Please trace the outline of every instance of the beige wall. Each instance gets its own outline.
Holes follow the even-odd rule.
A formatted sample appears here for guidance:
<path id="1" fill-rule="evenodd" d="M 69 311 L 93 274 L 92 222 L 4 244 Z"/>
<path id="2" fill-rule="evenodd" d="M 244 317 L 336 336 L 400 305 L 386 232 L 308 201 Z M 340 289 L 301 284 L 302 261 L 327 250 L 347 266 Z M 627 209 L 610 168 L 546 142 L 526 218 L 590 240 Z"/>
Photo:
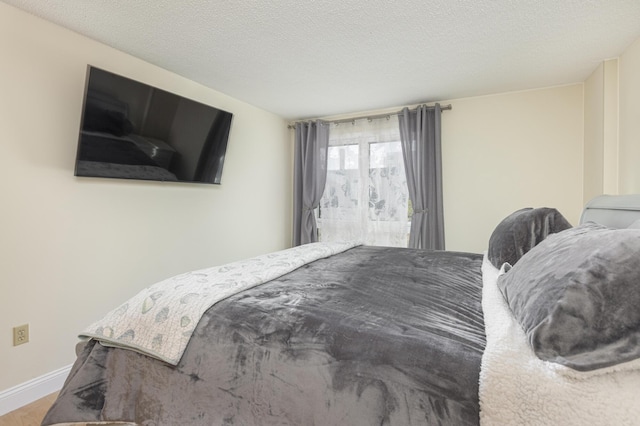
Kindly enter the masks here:
<path id="1" fill-rule="evenodd" d="M 640 37 L 630 46 L 624 52 L 619 59 L 619 167 L 619 190 L 621 194 L 640 193 Z"/>
<path id="2" fill-rule="evenodd" d="M 452 104 L 453 110 L 442 112 L 442 136 L 445 236 L 447 250 L 482 252 L 486 250 L 490 234 L 498 223 L 511 212 L 524 207 L 556 207 L 572 223 L 577 225 L 583 205 L 583 84 L 573 85 L 479 97 L 441 101 L 441 105 Z M 400 107 L 348 115 L 324 117 L 329 120 L 397 112 Z"/>
<path id="3" fill-rule="evenodd" d="M 599 194 L 627 194 L 640 192 L 640 118 L 640 38 L 627 48 L 619 58 L 603 61 L 585 82 L 585 183 L 584 187 L 585 201 Z"/>
<path id="4" fill-rule="evenodd" d="M 605 91 L 604 80 L 604 63 L 601 63 L 585 82 L 584 87 L 584 177 L 583 198 L 587 200 L 603 193 L 603 164 L 604 142 L 604 95 Z"/>
<path id="5" fill-rule="evenodd" d="M 565 86 L 448 101 L 442 103 L 452 103 L 453 110 L 443 113 L 442 125 L 443 139 L 443 172 L 446 246 L 448 250 L 480 252 L 486 250 L 489 237 L 498 222 L 511 212 L 524 207 L 556 207 L 573 225 L 578 222 L 583 203 L 582 192 L 583 158 L 583 84 Z"/>
<path id="6" fill-rule="evenodd" d="M 291 146 L 285 120 L 249 105 L 0 3 L 0 197 L 0 391 L 73 363 L 77 332 L 143 287 L 174 274 L 288 247 L 291 240 Z M 234 118 L 221 185 L 171 184 L 73 177 L 82 98 L 87 64 L 91 64 L 233 112 Z M 12 347 L 11 328 L 29 322 L 32 342 L 18 347 Z"/>
<path id="7" fill-rule="evenodd" d="M 600 194 L 618 194 L 618 152 L 619 148 L 618 133 L 618 58 L 602 62 L 585 82 L 584 89 L 585 104 L 584 109 L 584 181 L 583 194 L 585 202 Z"/>
<path id="8" fill-rule="evenodd" d="M 603 107 L 604 111 L 603 126 L 603 193 L 608 194 L 617 194 L 619 191 L 619 181 L 618 177 L 619 171 L 619 84 L 618 58 L 604 61 L 604 86 Z M 585 198 L 585 202 L 592 198 Z"/>

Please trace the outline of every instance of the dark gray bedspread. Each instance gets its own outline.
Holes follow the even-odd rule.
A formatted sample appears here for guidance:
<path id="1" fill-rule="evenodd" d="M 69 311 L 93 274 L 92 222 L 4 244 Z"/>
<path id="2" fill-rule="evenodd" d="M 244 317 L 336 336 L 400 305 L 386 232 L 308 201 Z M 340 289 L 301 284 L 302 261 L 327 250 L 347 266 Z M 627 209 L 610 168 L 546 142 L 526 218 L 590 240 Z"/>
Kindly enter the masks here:
<path id="1" fill-rule="evenodd" d="M 363 246 L 307 265 L 280 278 L 226 299 L 208 310 L 200 322 L 177 368 L 132 351 L 105 347 L 92 341 L 78 358 L 61 393 L 42 425 L 76 421 L 133 421 L 145 425 L 463 425 L 479 423 L 478 380 L 485 339 L 481 303 L 481 255 Z"/>

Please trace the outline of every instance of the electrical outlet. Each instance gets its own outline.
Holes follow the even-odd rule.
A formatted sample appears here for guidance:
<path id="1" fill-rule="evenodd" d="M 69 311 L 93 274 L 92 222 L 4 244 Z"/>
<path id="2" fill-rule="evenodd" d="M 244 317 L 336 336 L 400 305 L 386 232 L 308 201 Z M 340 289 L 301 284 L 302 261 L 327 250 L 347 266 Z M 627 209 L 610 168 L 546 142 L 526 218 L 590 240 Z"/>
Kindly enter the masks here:
<path id="1" fill-rule="evenodd" d="M 13 345 L 16 346 L 29 342 L 29 324 L 18 326 L 13 328 Z"/>

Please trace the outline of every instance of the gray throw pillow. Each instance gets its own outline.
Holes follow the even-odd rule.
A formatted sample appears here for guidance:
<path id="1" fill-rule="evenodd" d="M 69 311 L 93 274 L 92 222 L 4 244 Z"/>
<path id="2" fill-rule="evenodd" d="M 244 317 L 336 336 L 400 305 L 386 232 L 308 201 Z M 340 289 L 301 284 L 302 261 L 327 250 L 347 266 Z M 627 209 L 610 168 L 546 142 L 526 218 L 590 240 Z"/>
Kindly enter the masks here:
<path id="1" fill-rule="evenodd" d="M 489 240 L 488 259 L 498 270 L 506 262 L 513 266 L 526 253 L 542 241 L 549 235 L 572 227 L 571 225 L 557 209 L 545 207 L 541 208 L 525 208 L 512 213 L 500 222 L 494 230 Z"/>
<path id="2" fill-rule="evenodd" d="M 589 371 L 640 358 L 640 229 L 612 229 L 592 223 L 588 223 L 550 236 L 520 259 L 516 265 L 498 278 L 498 285 L 516 318 L 524 329 L 533 350 L 540 359 L 565 365 L 579 371 Z"/>

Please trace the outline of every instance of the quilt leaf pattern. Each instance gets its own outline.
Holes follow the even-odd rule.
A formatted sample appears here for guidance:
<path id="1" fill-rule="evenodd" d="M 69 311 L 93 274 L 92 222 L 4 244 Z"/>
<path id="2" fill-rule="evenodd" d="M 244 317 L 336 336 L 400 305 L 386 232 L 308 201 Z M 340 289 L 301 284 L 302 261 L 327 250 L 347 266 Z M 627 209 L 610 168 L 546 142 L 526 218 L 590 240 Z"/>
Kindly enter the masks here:
<path id="1" fill-rule="evenodd" d="M 93 338 L 104 345 L 127 348 L 161 360 L 173 365 L 177 365 L 201 316 L 214 304 L 238 293 L 279 277 L 309 263 L 347 250 L 359 244 L 350 242 L 319 242 L 296 247 L 236 262 L 181 274 L 165 280 L 144 289 L 129 300 L 110 312 L 105 317 L 89 326 L 80 334 L 80 338 Z"/>

